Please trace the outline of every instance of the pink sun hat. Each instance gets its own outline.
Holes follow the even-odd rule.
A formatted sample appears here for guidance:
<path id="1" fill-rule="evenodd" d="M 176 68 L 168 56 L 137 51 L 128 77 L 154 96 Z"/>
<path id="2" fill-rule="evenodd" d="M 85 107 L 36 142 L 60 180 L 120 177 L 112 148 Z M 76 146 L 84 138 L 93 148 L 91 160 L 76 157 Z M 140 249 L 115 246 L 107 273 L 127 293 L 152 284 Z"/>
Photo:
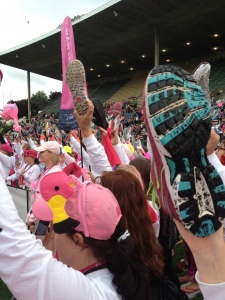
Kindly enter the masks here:
<path id="1" fill-rule="evenodd" d="M 30 150 L 24 150 L 23 155 L 23 156 L 34 157 L 32 158 L 37 158 L 38 153 L 34 150 L 32 149 L 28 149 Z"/>
<path id="2" fill-rule="evenodd" d="M 0 147 L 0 149 L 6 151 L 11 154 L 12 152 L 13 154 L 13 150 L 9 144 L 1 144 Z"/>
<path id="3" fill-rule="evenodd" d="M 114 232 L 118 223 L 122 216 L 120 208 L 118 203 L 111 191 L 98 184 L 95 184 L 88 180 L 82 183 L 73 175 L 68 176 L 63 172 L 56 172 L 45 175 L 40 183 L 40 191 L 42 198 L 35 201 L 32 210 L 35 216 L 39 219 L 49 221 L 53 221 L 53 228 L 58 233 L 66 233 L 73 229 L 84 233 L 85 236 L 100 240 L 108 240 Z M 67 215 L 67 219 L 65 221 L 65 215 Z M 53 200 L 55 204 L 52 206 Z"/>

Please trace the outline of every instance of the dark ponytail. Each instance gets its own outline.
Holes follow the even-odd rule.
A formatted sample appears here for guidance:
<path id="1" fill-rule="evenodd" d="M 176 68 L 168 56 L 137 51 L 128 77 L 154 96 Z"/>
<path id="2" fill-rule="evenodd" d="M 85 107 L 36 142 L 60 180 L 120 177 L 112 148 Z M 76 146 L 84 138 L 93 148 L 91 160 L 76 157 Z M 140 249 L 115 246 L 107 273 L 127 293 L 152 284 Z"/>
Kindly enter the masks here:
<path id="1" fill-rule="evenodd" d="M 110 240 L 104 241 L 85 237 L 82 233 L 85 246 L 83 247 L 91 248 L 95 257 L 106 266 L 113 276 L 112 282 L 116 287 L 117 292 L 122 296 L 124 300 L 153 300 L 150 289 L 151 288 L 149 272 L 149 268 L 142 262 L 138 245 L 135 238 L 129 235 L 126 239 L 119 242 L 118 239 L 126 231 L 120 220 L 115 231 Z M 74 230 L 67 235 L 74 241 L 73 236 L 77 231 Z"/>
<path id="2" fill-rule="evenodd" d="M 149 273 L 149 269 L 146 264 L 142 262 L 137 242 L 131 235 L 124 240 L 118 242 L 118 238 L 125 232 L 119 224 L 116 229 L 111 241 L 111 246 L 106 253 L 104 257 L 106 265 L 109 270 L 113 275 L 113 283 L 116 287 L 118 293 L 123 296 L 123 299 L 128 300 L 135 300 L 139 299 L 144 300 L 153 300 L 150 288 L 151 288 L 150 281 Z"/>
<path id="3" fill-rule="evenodd" d="M 126 231 L 123 225 L 122 218 L 116 228 L 115 232 L 109 240 L 97 240 L 89 237 L 85 237 L 83 233 L 79 232 L 83 237 L 84 244 L 82 244 L 82 247 L 87 248 L 91 248 L 92 251 L 97 260 L 111 272 L 113 276 L 112 282 L 116 287 L 117 292 L 121 295 L 123 300 L 188 300 L 187 295 L 178 289 L 179 288 L 164 276 L 159 277 L 143 262 L 141 258 L 139 245 L 136 239 L 131 235 L 127 237 L 119 242 L 118 240 Z M 77 243 L 74 239 L 74 234 L 78 232 L 73 230 L 67 234 L 77 245 Z"/>
<path id="4" fill-rule="evenodd" d="M 118 243 L 118 237 L 122 235 L 124 232 L 120 223 L 111 239 L 111 246 L 106 253 L 104 257 L 106 266 L 113 275 L 113 283 L 116 287 L 117 292 L 122 296 L 124 300 L 188 300 L 187 295 L 165 276 L 157 277 L 150 269 L 147 265 L 142 262 L 139 250 L 138 244 L 134 238 L 130 236 Z"/>
<path id="5" fill-rule="evenodd" d="M 38 165 L 39 163 L 39 162 L 38 158 L 35 158 L 34 163 Z"/>

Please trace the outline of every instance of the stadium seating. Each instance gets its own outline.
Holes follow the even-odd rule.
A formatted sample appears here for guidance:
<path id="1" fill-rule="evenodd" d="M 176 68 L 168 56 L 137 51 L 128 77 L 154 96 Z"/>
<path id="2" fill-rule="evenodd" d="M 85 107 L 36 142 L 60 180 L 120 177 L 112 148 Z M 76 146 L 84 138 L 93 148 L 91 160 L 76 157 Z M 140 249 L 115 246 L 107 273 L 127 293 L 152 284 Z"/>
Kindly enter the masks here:
<path id="1" fill-rule="evenodd" d="M 120 80 L 113 82 L 108 82 L 101 85 L 92 87 L 88 87 L 90 100 L 91 99 L 96 99 L 103 103 L 107 101 L 114 95 L 126 84 L 128 80 L 124 79 L 126 80 Z"/>
<path id="2" fill-rule="evenodd" d="M 127 101 L 137 101 L 139 107 L 141 107 L 143 89 L 146 77 L 142 76 L 138 75 L 134 76 L 134 78 L 130 80 L 127 79 L 119 80 L 115 82 L 109 82 L 102 84 L 88 85 L 88 94 L 90 99 L 96 99 L 103 103 L 109 103 Z M 61 95 L 59 96 L 51 102 L 44 110 L 45 113 L 51 113 L 53 112 L 58 113 L 60 108 Z"/>
<path id="3" fill-rule="evenodd" d="M 128 82 L 116 93 L 109 99 L 108 99 L 107 103 L 119 102 L 126 101 L 130 101 L 137 100 L 138 106 L 140 106 L 142 99 L 143 90 L 146 78 L 144 77 L 136 77 L 138 78 L 134 78 Z"/>
<path id="4" fill-rule="evenodd" d="M 43 111 L 48 114 L 52 113 L 53 112 L 58 113 L 60 108 L 61 95 L 57 96 L 54 100 L 52 100 L 49 104 Z"/>
<path id="5" fill-rule="evenodd" d="M 142 71 L 133 74 L 133 79 L 125 79 L 107 82 L 102 84 L 98 83 L 88 85 L 88 94 L 91 99 L 96 99 L 104 103 L 109 103 L 127 101 L 137 101 L 139 107 L 141 107 L 143 89 L 146 78 L 146 71 Z M 211 63 L 210 84 L 210 89 L 213 93 L 213 91 L 217 91 L 221 89 L 225 89 L 225 59 L 218 59 Z M 44 110 L 46 113 L 59 112 L 61 96 L 59 96 L 49 104 Z M 180 65 L 181 67 L 185 67 L 185 65 Z"/>
<path id="6" fill-rule="evenodd" d="M 210 89 L 212 92 L 216 90 L 223 89 L 225 88 L 225 59 L 221 59 L 214 61 L 211 65 L 210 82 Z"/>

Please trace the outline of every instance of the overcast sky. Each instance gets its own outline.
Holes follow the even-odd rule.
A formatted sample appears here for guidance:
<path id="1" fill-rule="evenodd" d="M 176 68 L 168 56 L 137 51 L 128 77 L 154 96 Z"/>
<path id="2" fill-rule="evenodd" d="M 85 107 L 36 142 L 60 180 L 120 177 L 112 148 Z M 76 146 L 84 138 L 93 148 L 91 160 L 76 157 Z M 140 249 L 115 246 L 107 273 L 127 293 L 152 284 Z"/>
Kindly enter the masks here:
<path id="1" fill-rule="evenodd" d="M 4 51 L 36 38 L 53 30 L 60 24 L 61 24 L 66 16 L 73 17 L 77 15 L 85 14 L 110 1 L 108 0 L 25 0 L 0 0 L 0 53 Z M 9 67 L 5 65 L 0 64 L 0 68 L 3 73 L 3 80 L 0 89 L 0 109 L 11 99 L 15 100 L 26 99 L 27 97 L 27 73 L 18 69 Z M 42 89 L 48 96 L 51 91 L 61 91 L 62 84 L 60 81 L 49 79 L 49 78 L 37 75 L 31 73 L 31 95 Z"/>

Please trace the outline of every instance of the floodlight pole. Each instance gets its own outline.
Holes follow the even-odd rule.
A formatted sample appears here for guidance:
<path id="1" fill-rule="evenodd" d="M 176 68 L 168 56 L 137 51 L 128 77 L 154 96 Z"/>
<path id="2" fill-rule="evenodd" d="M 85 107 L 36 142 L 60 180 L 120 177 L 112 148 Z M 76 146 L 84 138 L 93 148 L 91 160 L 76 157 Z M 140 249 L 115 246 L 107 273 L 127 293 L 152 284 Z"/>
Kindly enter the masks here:
<path id="1" fill-rule="evenodd" d="M 28 91 L 28 119 L 30 123 L 31 117 L 31 112 L 30 97 L 30 70 L 28 69 L 27 73 L 27 77 Z"/>
<path id="2" fill-rule="evenodd" d="M 159 65 L 159 43 L 158 32 L 156 28 L 155 30 L 155 52 L 154 65 L 157 66 Z"/>

